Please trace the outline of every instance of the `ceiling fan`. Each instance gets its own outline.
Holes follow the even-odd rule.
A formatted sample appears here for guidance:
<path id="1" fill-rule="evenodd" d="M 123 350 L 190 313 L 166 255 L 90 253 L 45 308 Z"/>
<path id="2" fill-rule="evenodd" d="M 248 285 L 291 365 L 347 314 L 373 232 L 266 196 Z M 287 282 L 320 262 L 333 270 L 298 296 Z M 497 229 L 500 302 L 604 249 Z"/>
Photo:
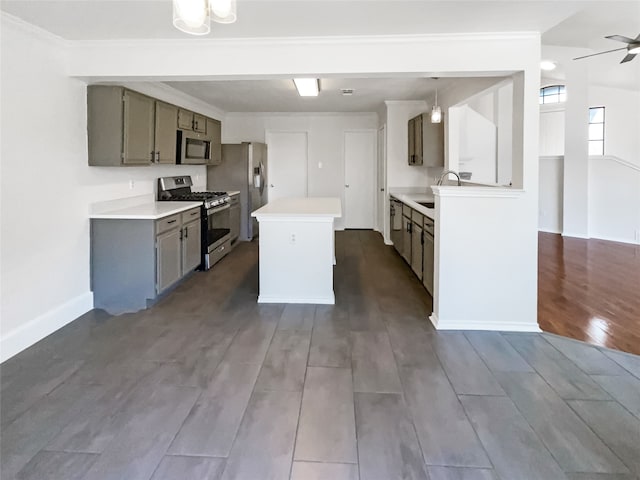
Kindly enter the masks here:
<path id="1" fill-rule="evenodd" d="M 617 35 L 606 36 L 605 38 L 628 44 L 626 45 L 628 46 L 606 51 L 574 58 L 573 60 L 576 60 L 599 55 L 616 51 L 627 50 L 627 54 L 620 63 L 625 63 L 630 61 L 638 54 L 640 54 L 640 34 L 634 39 L 623 36 Z"/>

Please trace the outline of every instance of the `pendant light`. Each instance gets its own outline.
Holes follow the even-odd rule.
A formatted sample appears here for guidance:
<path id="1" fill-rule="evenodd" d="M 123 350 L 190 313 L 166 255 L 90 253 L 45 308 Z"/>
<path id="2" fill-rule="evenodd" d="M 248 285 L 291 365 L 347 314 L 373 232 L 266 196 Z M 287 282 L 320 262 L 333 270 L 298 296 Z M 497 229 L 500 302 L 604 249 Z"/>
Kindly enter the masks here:
<path id="1" fill-rule="evenodd" d="M 183 32 L 195 35 L 207 35 L 210 31 L 210 12 L 208 0 L 173 0 L 173 25 Z"/>
<path id="2" fill-rule="evenodd" d="M 436 85 L 435 96 L 435 103 L 432 108 L 431 115 L 431 123 L 441 123 L 442 119 L 442 113 L 441 108 L 438 104 L 437 97 L 437 87 Z M 434 78 L 435 81 L 438 78 Z"/>
<path id="3" fill-rule="evenodd" d="M 212 15 L 212 20 L 218 23 L 228 24 L 236 22 L 237 17 L 237 11 L 236 0 L 210 0 L 210 3 Z"/>

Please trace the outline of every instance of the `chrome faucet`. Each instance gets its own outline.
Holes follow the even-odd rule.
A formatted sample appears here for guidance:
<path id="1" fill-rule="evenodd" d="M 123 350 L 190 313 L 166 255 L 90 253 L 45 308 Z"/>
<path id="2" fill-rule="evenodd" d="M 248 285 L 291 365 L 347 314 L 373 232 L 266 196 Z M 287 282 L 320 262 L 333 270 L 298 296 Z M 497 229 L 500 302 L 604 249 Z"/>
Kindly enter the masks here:
<path id="1" fill-rule="evenodd" d="M 442 173 L 437 182 L 438 187 L 439 186 L 443 184 L 442 183 L 445 177 L 449 174 L 454 174 L 457 178 L 457 185 L 461 187 L 461 184 L 460 177 L 458 173 L 452 170 L 447 170 Z"/>

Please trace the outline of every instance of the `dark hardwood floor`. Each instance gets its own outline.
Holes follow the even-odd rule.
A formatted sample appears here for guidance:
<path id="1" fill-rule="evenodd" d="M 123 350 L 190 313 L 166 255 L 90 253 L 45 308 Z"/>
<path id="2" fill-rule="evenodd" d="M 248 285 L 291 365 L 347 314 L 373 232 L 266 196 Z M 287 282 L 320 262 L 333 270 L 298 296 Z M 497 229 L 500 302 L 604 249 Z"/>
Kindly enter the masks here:
<path id="1" fill-rule="evenodd" d="M 565 237 L 555 234 L 539 233 L 539 278 L 538 321 L 542 330 L 595 344 L 640 355 L 640 246 L 593 239 L 589 240 Z"/>

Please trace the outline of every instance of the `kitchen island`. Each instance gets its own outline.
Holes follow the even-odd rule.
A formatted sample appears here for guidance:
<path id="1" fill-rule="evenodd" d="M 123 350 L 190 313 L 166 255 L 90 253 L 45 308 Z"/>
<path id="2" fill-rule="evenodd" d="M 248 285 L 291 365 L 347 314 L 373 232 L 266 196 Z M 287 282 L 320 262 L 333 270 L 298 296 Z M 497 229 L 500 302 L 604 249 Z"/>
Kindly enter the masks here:
<path id="1" fill-rule="evenodd" d="M 335 304 L 335 297 L 333 287 L 333 266 L 335 262 L 335 245 L 334 220 L 342 216 L 341 202 L 339 198 L 282 198 L 269 203 L 251 214 L 259 223 L 259 252 L 260 288 L 258 303 L 286 303 Z"/>

